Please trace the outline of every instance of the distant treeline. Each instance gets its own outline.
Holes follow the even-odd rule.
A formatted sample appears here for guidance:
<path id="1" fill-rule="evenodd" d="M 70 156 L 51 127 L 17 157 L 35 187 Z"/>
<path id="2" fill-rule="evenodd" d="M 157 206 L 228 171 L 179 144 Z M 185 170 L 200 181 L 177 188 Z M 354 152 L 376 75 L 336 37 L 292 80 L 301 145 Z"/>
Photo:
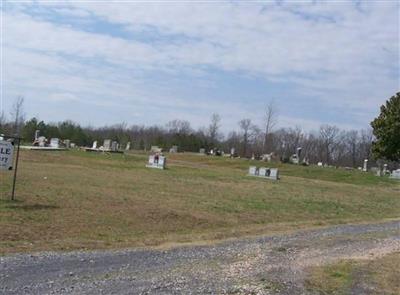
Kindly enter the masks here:
<path id="1" fill-rule="evenodd" d="M 233 131 L 224 137 L 220 132 L 220 117 L 214 114 L 209 127 L 194 130 L 187 121 L 179 120 L 174 120 L 163 126 L 129 126 L 122 124 L 100 127 L 83 127 L 71 121 L 65 121 L 57 123 L 46 123 L 35 118 L 28 120 L 6 120 L 4 114 L 0 121 L 0 133 L 7 134 L 19 133 L 24 139 L 25 143 L 31 143 L 34 138 L 35 130 L 40 130 L 40 135 L 50 138 L 68 139 L 80 146 L 91 146 L 95 140 L 101 145 L 104 139 L 110 139 L 118 141 L 124 147 L 127 142 L 131 142 L 131 148 L 141 150 L 149 150 L 153 144 L 167 149 L 176 144 L 180 151 L 198 152 L 200 148 L 210 149 L 217 148 L 229 153 L 232 147 L 241 157 L 251 157 L 273 152 L 277 158 L 283 161 L 287 161 L 291 155 L 296 152 L 297 147 L 302 147 L 301 158 L 307 158 L 310 163 L 324 162 L 331 165 L 355 167 L 362 166 L 364 159 L 372 160 L 371 149 L 373 135 L 371 130 L 351 131 L 344 131 L 334 126 L 326 125 L 321 126 L 318 132 L 303 132 L 300 127 L 292 128 L 283 128 L 271 131 L 267 134 L 256 126 L 252 125 L 249 119 L 240 121 L 238 126 L 241 131 Z"/>

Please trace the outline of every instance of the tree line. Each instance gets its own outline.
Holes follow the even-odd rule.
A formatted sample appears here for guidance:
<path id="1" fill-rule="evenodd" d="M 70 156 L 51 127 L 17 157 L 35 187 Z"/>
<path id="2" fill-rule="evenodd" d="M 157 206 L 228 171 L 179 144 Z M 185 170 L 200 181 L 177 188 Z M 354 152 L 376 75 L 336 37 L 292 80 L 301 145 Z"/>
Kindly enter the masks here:
<path id="1" fill-rule="evenodd" d="M 55 123 L 47 123 L 36 118 L 25 120 L 23 109 L 23 98 L 19 97 L 14 104 L 8 118 L 4 113 L 0 114 L 0 133 L 7 134 L 19 134 L 27 144 L 34 140 L 35 130 L 40 130 L 40 135 L 51 138 L 69 139 L 79 146 L 90 146 L 95 139 L 101 145 L 104 139 L 109 139 L 117 141 L 123 146 L 131 141 L 131 148 L 139 150 L 149 150 L 151 146 L 156 145 L 167 150 L 173 145 L 177 145 L 180 151 L 198 152 L 200 148 L 211 149 L 219 149 L 229 154 L 233 147 L 239 156 L 249 158 L 253 156 L 258 157 L 264 154 L 273 153 L 274 157 L 284 162 L 288 161 L 298 147 L 302 148 L 301 154 L 302 159 L 306 159 L 311 163 L 322 162 L 329 165 L 355 167 L 362 166 L 364 159 L 373 160 L 372 150 L 377 148 L 376 139 L 372 129 L 358 130 L 342 130 L 332 125 L 321 125 L 318 131 L 304 132 L 300 127 L 288 128 L 276 128 L 277 118 L 276 110 L 272 102 L 267 106 L 265 112 L 265 118 L 263 126 L 256 126 L 249 117 L 239 121 L 237 130 L 224 135 L 221 131 L 221 117 L 216 113 L 211 116 L 208 126 L 195 130 L 188 121 L 176 119 L 169 122 L 164 126 L 151 126 L 135 125 L 129 126 L 125 123 L 108 126 L 98 127 L 82 126 L 69 120 Z M 398 159 L 385 157 L 389 160 L 398 161 Z M 399 100 L 400 95 L 396 94 Z"/>

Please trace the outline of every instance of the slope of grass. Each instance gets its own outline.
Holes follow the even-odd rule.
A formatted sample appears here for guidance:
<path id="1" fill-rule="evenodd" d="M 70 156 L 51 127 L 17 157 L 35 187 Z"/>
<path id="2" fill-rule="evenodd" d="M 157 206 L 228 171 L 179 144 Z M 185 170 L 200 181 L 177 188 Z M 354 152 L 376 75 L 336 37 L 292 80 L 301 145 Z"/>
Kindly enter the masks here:
<path id="1" fill-rule="evenodd" d="M 266 165 L 246 160 L 208 157 L 191 154 L 178 154 L 168 155 L 168 169 L 164 171 L 146 168 L 147 155 L 142 153 L 131 153 L 127 155 L 89 153 L 78 151 L 54 152 L 22 151 L 15 203 L 7 200 L 11 185 L 12 173 L 1 173 L 0 220 L 0 252 L 5 253 L 22 251 L 57 250 L 142 246 L 225 238 L 312 226 L 376 220 L 400 217 L 400 186 L 398 182 L 358 172 L 279 164 L 282 178 L 278 183 L 246 176 L 249 164 Z"/>

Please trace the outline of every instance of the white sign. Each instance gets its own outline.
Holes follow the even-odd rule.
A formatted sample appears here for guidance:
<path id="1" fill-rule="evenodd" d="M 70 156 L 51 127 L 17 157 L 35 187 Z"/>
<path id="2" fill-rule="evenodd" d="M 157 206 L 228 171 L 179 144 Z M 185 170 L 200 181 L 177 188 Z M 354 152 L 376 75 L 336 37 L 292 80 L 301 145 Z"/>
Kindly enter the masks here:
<path id="1" fill-rule="evenodd" d="M 12 143 L 7 141 L 1 140 L 0 143 L 0 170 L 10 170 L 12 169 L 13 161 L 13 154 L 14 148 Z"/>

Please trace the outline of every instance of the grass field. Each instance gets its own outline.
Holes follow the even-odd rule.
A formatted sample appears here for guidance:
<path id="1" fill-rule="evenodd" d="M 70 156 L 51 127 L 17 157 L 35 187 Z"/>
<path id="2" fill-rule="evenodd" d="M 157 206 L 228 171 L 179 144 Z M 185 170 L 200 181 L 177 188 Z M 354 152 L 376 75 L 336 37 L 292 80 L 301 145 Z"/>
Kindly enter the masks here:
<path id="1" fill-rule="evenodd" d="M 400 293 L 400 252 L 396 252 L 373 260 L 344 260 L 337 263 L 321 267 L 317 267 L 313 268 L 309 277 L 306 281 L 306 286 L 311 290 L 320 294 L 344 295 L 347 294 L 365 294 L 365 287 L 369 290 L 368 294 L 396 295 Z M 364 289 L 359 290 L 360 287 Z"/>
<path id="2" fill-rule="evenodd" d="M 0 254 L 30 251 L 117 248 L 203 241 L 342 223 L 373 221 L 400 217 L 400 182 L 357 171 L 348 171 L 330 168 L 306 167 L 284 164 L 271 165 L 280 168 L 281 180 L 276 182 L 246 176 L 248 165 L 258 163 L 242 159 L 232 159 L 201 156 L 189 153 L 167 155 L 168 170 L 146 169 L 147 155 L 142 153 L 131 153 L 127 155 L 87 153 L 79 151 L 56 152 L 22 151 L 17 186 L 17 202 L 8 202 L 12 173 L 1 172 L 0 231 Z"/>

